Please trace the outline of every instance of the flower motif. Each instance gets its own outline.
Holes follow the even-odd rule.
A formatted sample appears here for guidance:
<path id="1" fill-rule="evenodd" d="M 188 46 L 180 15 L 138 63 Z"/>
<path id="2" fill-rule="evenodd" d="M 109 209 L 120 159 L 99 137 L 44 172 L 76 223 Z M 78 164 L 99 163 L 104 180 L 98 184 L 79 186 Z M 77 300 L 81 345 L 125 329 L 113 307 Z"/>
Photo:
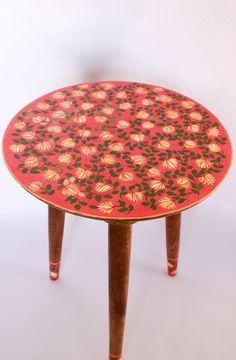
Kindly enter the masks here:
<path id="1" fill-rule="evenodd" d="M 26 147 L 25 145 L 21 144 L 13 144 L 11 145 L 10 146 L 10 150 L 14 153 L 20 153 L 24 151 Z"/>
<path id="2" fill-rule="evenodd" d="M 78 167 L 80 168 L 77 168 L 75 172 L 75 176 L 79 179 L 82 179 L 90 177 L 91 174 L 92 176 L 92 171 L 91 171 L 87 169 L 82 168 Z"/>
<path id="3" fill-rule="evenodd" d="M 101 158 L 101 162 L 105 164 L 114 164 L 116 161 L 115 157 L 113 155 L 107 154 L 109 155 L 105 155 Z"/>
<path id="4" fill-rule="evenodd" d="M 43 141 L 45 142 L 41 142 L 36 145 L 36 149 L 39 151 L 44 152 L 50 151 L 53 147 L 53 144 L 49 141 Z"/>
<path id="5" fill-rule="evenodd" d="M 194 141 L 190 140 L 186 140 L 184 143 L 184 147 L 188 149 L 192 149 L 192 148 L 196 147 L 196 143 Z"/>
<path id="6" fill-rule="evenodd" d="M 201 168 L 209 168 L 211 166 L 211 162 L 209 160 L 202 158 L 196 160 L 196 165 Z"/>
<path id="7" fill-rule="evenodd" d="M 153 167 L 149 169 L 148 172 L 148 176 L 151 177 L 159 177 L 161 174 L 160 170 L 155 167 Z"/>
<path id="8" fill-rule="evenodd" d="M 33 192 L 37 192 L 42 188 L 43 184 L 42 182 L 38 181 L 35 181 L 31 182 L 28 186 L 29 190 Z"/>
<path id="9" fill-rule="evenodd" d="M 145 163 L 146 162 L 146 158 L 144 156 L 140 155 L 132 155 L 131 157 L 131 161 L 132 160 L 134 164 L 139 165 L 141 165 Z"/>
<path id="10" fill-rule="evenodd" d="M 212 143 L 208 145 L 209 150 L 214 153 L 220 152 L 221 151 L 221 147 L 218 145 L 214 143 Z"/>
<path id="11" fill-rule="evenodd" d="M 208 129 L 207 132 L 208 137 L 212 137 L 214 138 L 219 136 L 220 134 L 220 129 L 219 131 L 218 127 L 212 127 Z"/>
<path id="12" fill-rule="evenodd" d="M 155 189 L 156 190 L 161 190 L 165 189 L 165 185 L 160 181 L 158 180 L 155 180 L 151 181 L 151 188 Z"/>
<path id="13" fill-rule="evenodd" d="M 67 164 L 71 163 L 72 159 L 72 155 L 68 153 L 65 153 L 63 154 L 58 157 L 58 161 L 62 163 Z"/>
<path id="14" fill-rule="evenodd" d="M 81 149 L 80 147 L 81 152 L 85 155 L 91 155 L 95 154 L 97 150 L 95 146 L 91 146 L 87 145 L 89 146 L 84 145 L 86 146 L 81 146 Z"/>
<path id="15" fill-rule="evenodd" d="M 132 134 L 131 133 L 130 138 L 136 142 L 140 142 L 144 141 L 145 137 L 145 135 L 143 134 Z"/>
<path id="16" fill-rule="evenodd" d="M 43 173 L 43 176 L 45 179 L 51 181 L 49 180 L 56 181 L 60 179 L 60 176 L 56 171 L 49 169 L 47 171 L 46 169 Z"/>
<path id="17" fill-rule="evenodd" d="M 111 83 L 102 83 L 101 86 L 106 90 L 110 90 L 115 86 Z"/>
<path id="18" fill-rule="evenodd" d="M 62 130 L 61 126 L 57 125 L 52 125 L 54 126 L 50 126 L 46 129 L 50 132 L 58 133 L 62 132 Z"/>
<path id="19" fill-rule="evenodd" d="M 153 87 L 152 90 L 157 93 L 164 91 L 163 90 L 163 88 L 159 87 Z"/>
<path id="20" fill-rule="evenodd" d="M 188 109 L 192 109 L 194 107 L 195 103 L 192 101 L 185 100 L 181 102 L 181 104 L 184 108 Z"/>
<path id="21" fill-rule="evenodd" d="M 82 129 L 84 130 L 79 130 L 78 132 L 81 137 L 84 138 L 89 137 L 91 135 L 91 131 L 87 129 Z"/>
<path id="22" fill-rule="evenodd" d="M 104 201 L 106 202 L 99 203 L 97 207 L 99 211 L 106 214 L 110 214 L 113 210 L 113 203 L 110 201 Z"/>
<path id="23" fill-rule="evenodd" d="M 44 121 L 45 119 L 45 117 L 43 116 L 36 116 L 32 118 L 32 122 L 36 123 L 40 123 Z"/>
<path id="24" fill-rule="evenodd" d="M 147 90 L 143 87 L 137 87 L 135 91 L 137 94 L 147 94 Z"/>
<path id="25" fill-rule="evenodd" d="M 157 101 L 161 101 L 163 103 L 170 103 L 172 102 L 172 98 L 170 96 L 166 95 L 159 95 L 161 96 L 157 96 L 156 99 Z"/>
<path id="26" fill-rule="evenodd" d="M 50 107 L 50 105 L 46 103 L 40 102 L 37 104 L 37 108 L 40 110 L 45 111 L 49 109 Z"/>
<path id="27" fill-rule="evenodd" d="M 174 202 L 171 198 L 167 196 L 163 196 L 159 201 L 159 206 L 165 209 L 174 209 L 176 206 Z"/>
<path id="28" fill-rule="evenodd" d="M 105 99 L 107 94 L 106 93 L 105 91 L 94 91 L 96 92 L 92 92 L 92 96 L 96 99 L 100 99 L 101 100 Z"/>
<path id="29" fill-rule="evenodd" d="M 143 193 L 141 192 L 130 192 L 124 196 L 130 201 L 134 203 L 137 202 L 141 202 L 143 198 Z"/>
<path id="30" fill-rule="evenodd" d="M 24 139 L 29 140 L 33 140 L 35 136 L 35 132 L 31 131 L 27 131 L 23 133 L 22 136 Z"/>
<path id="31" fill-rule="evenodd" d="M 17 122 L 16 122 L 14 126 L 16 128 L 14 129 L 22 130 L 25 126 L 25 122 L 23 121 L 19 121 Z"/>
<path id="32" fill-rule="evenodd" d="M 153 105 L 153 101 L 150 99 L 143 99 L 142 101 L 142 105 L 147 106 Z"/>
<path id="33" fill-rule="evenodd" d="M 104 116 L 95 116 L 95 121 L 98 123 L 102 123 L 106 122 L 107 118 Z"/>
<path id="34" fill-rule="evenodd" d="M 112 186 L 111 185 L 100 182 L 98 182 L 95 186 L 95 191 L 99 193 L 101 192 L 102 193 L 106 193 L 111 191 L 112 190 Z"/>
<path id="35" fill-rule="evenodd" d="M 168 110 L 166 113 L 167 118 L 170 119 L 177 119 L 179 117 L 179 113 L 176 111 Z"/>
<path id="36" fill-rule="evenodd" d="M 129 122 L 125 120 L 121 120 L 117 122 L 117 126 L 119 129 L 128 128 L 129 126 Z"/>
<path id="37" fill-rule="evenodd" d="M 81 124 L 85 123 L 87 120 L 87 116 L 85 115 L 81 115 L 79 116 L 75 116 L 73 117 L 73 121 L 76 123 Z"/>
<path id="38" fill-rule="evenodd" d="M 84 102 L 81 107 L 82 107 L 83 110 L 89 110 L 93 108 L 94 106 L 94 104 L 88 102 Z"/>
<path id="39" fill-rule="evenodd" d="M 150 115 L 145 111 L 139 111 L 136 115 L 137 118 L 140 119 L 145 119 Z"/>
<path id="40" fill-rule="evenodd" d="M 74 90 L 72 93 L 73 97 L 83 97 L 86 93 L 82 90 Z"/>
<path id="41" fill-rule="evenodd" d="M 68 196 L 74 196 L 78 195 L 79 191 L 79 189 L 77 185 L 73 183 L 71 183 L 67 185 L 63 188 L 62 193 L 63 195 Z"/>
<path id="42" fill-rule="evenodd" d="M 87 89 L 88 88 L 88 84 L 84 83 L 85 84 L 80 84 L 78 87 L 81 89 Z"/>
<path id="43" fill-rule="evenodd" d="M 61 91 L 57 91 L 52 94 L 52 98 L 57 99 L 63 99 L 65 97 L 65 93 L 64 95 Z"/>
<path id="44" fill-rule="evenodd" d="M 110 144 L 109 147 L 111 150 L 118 152 L 122 152 L 124 149 L 124 145 L 120 142 L 115 142 L 117 143 Z"/>
<path id="45" fill-rule="evenodd" d="M 124 171 L 119 175 L 119 179 L 123 182 L 128 182 L 133 180 L 134 178 L 134 174 L 132 172 Z"/>
<path id="46" fill-rule="evenodd" d="M 108 131 L 104 131 L 100 134 L 100 138 L 105 141 L 108 140 L 112 139 L 112 138 L 115 136 Z"/>
<path id="47" fill-rule="evenodd" d="M 66 116 L 65 112 L 62 110 L 56 110 L 58 111 L 54 111 L 51 116 L 52 116 L 53 119 L 59 119 L 57 120 L 61 119 L 64 119 Z"/>
<path id="48" fill-rule="evenodd" d="M 205 185 L 212 185 L 214 184 L 216 180 L 214 176 L 211 174 L 209 173 L 199 178 L 199 181 Z"/>
<path id="49" fill-rule="evenodd" d="M 171 125 L 167 125 L 169 126 L 164 126 L 163 128 L 163 132 L 168 134 L 172 134 L 171 133 L 175 132 L 175 127 Z"/>
<path id="50" fill-rule="evenodd" d="M 150 129 L 154 127 L 155 126 L 152 122 L 148 121 L 147 121 L 143 123 L 142 122 L 142 127 L 145 129 Z"/>
<path id="51" fill-rule="evenodd" d="M 128 102 L 124 102 L 126 103 L 123 103 L 119 105 L 120 109 L 125 110 L 126 110 L 132 107 L 132 104 Z"/>
<path id="52" fill-rule="evenodd" d="M 122 99 L 127 98 L 127 95 L 125 91 L 121 91 L 117 93 L 116 96 L 117 98 Z"/>
<path id="53" fill-rule="evenodd" d="M 199 132 L 199 125 L 193 124 L 189 126 L 188 125 L 187 130 L 188 132 L 197 133 Z"/>
<path id="54" fill-rule="evenodd" d="M 190 180 L 186 177 L 179 177 L 176 181 L 179 186 L 185 188 L 189 188 L 190 186 Z"/>
<path id="55" fill-rule="evenodd" d="M 197 121 L 201 121 L 202 119 L 202 115 L 198 112 L 192 112 L 191 114 L 190 112 L 190 116 L 193 120 Z"/>
<path id="56" fill-rule="evenodd" d="M 38 158 L 37 158 L 34 156 L 29 156 L 31 157 L 27 157 L 24 162 L 25 166 L 29 168 L 37 167 L 38 165 Z"/>
<path id="57" fill-rule="evenodd" d="M 72 101 L 62 101 L 64 102 L 60 102 L 60 106 L 63 108 L 68 109 L 73 105 Z"/>
<path id="58" fill-rule="evenodd" d="M 169 149 L 170 147 L 171 146 L 169 141 L 165 140 L 161 140 L 157 146 L 159 149 Z"/>
<path id="59" fill-rule="evenodd" d="M 69 137 L 65 139 L 61 142 L 61 146 L 65 148 L 73 148 L 75 145 L 75 141 L 71 138 Z"/>
<path id="60" fill-rule="evenodd" d="M 102 110 L 103 113 L 107 115 L 111 115 L 114 111 L 115 110 L 111 107 L 104 107 Z"/>
<path id="61" fill-rule="evenodd" d="M 175 158 L 171 158 L 162 162 L 162 166 L 169 169 L 173 169 L 177 167 L 178 163 L 178 162 Z"/>

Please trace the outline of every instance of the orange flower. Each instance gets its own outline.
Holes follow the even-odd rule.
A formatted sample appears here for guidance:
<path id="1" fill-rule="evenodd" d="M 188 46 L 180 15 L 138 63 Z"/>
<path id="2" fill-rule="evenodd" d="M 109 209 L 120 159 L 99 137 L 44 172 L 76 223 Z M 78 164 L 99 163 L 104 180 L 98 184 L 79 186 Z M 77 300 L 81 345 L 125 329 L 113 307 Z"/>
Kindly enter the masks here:
<path id="1" fill-rule="evenodd" d="M 119 108 L 120 106 L 120 109 L 125 110 L 126 110 L 132 107 L 131 103 L 127 102 L 120 104 Z"/>
<path id="2" fill-rule="evenodd" d="M 191 114 L 190 112 L 190 116 L 193 120 L 197 121 L 201 121 L 202 119 L 202 115 L 198 112 L 192 112 Z"/>
<path id="3" fill-rule="evenodd" d="M 188 149 L 190 149 L 196 147 L 196 143 L 194 141 L 190 140 L 186 140 L 184 143 L 184 147 Z"/>
<path id="4" fill-rule="evenodd" d="M 66 116 L 65 112 L 62 110 L 56 110 L 58 111 L 54 111 L 52 114 L 52 118 L 55 119 L 64 119 Z"/>
<path id="5" fill-rule="evenodd" d="M 79 189 L 77 185 L 73 183 L 69 184 L 63 188 L 62 193 L 63 195 L 68 196 L 73 196 L 78 195 L 79 191 Z"/>
<path id="6" fill-rule="evenodd" d="M 99 123 L 103 123 L 106 122 L 107 118 L 104 116 L 95 116 L 95 121 Z"/>
<path id="7" fill-rule="evenodd" d="M 166 149 L 170 148 L 171 145 L 170 144 L 167 140 L 161 140 L 157 146 L 159 149 Z"/>
<path id="8" fill-rule="evenodd" d="M 104 131 L 100 134 L 100 138 L 105 141 L 105 140 L 109 140 L 113 138 L 115 136 L 108 131 Z"/>
<path id="9" fill-rule="evenodd" d="M 205 185 L 213 185 L 215 182 L 215 177 L 211 174 L 209 173 L 199 178 L 199 181 Z"/>
<path id="10" fill-rule="evenodd" d="M 23 133 L 22 136 L 24 139 L 29 140 L 33 140 L 35 136 L 35 132 L 31 131 L 27 131 Z"/>
<path id="11" fill-rule="evenodd" d="M 148 121 L 147 121 L 143 123 L 142 126 L 142 127 L 146 129 L 150 129 L 154 127 L 155 126 L 152 122 Z"/>
<path id="12" fill-rule="evenodd" d="M 162 162 L 162 166 L 169 169 L 173 169 L 177 167 L 178 163 L 178 162 L 175 158 L 171 158 Z"/>
<path id="13" fill-rule="evenodd" d="M 211 166 L 211 162 L 210 161 L 203 158 L 199 159 L 196 160 L 196 165 L 201 168 L 209 168 Z"/>
<path id="14" fill-rule="evenodd" d="M 82 129 L 84 130 L 79 130 L 78 132 L 81 137 L 84 138 L 89 137 L 91 135 L 91 131 L 87 129 Z"/>
<path id="15" fill-rule="evenodd" d="M 136 142 L 140 142 L 144 141 L 145 137 L 145 135 L 143 134 L 132 134 L 131 133 L 130 138 Z"/>
<path id="16" fill-rule="evenodd" d="M 140 119 L 146 119 L 149 115 L 147 112 L 143 111 L 139 111 L 136 115 L 137 118 Z"/>
<path id="17" fill-rule="evenodd" d="M 132 154 L 131 159 L 135 164 L 140 165 L 144 164 L 146 162 L 146 158 L 144 156 L 140 155 L 133 155 Z"/>
<path id="18" fill-rule="evenodd" d="M 73 148 L 75 145 L 75 141 L 69 137 L 65 139 L 61 142 L 61 145 L 65 148 Z"/>
<path id="19" fill-rule="evenodd" d="M 170 110 L 166 112 L 166 115 L 168 119 L 177 119 L 179 115 L 180 114 L 176 111 L 174 111 Z"/>
<path id="20" fill-rule="evenodd" d="M 179 177 L 176 181 L 178 185 L 184 188 L 189 188 L 190 186 L 190 180 L 186 177 Z"/>
<path id="21" fill-rule="evenodd" d="M 25 166 L 29 168 L 37 167 L 38 165 L 38 159 L 36 158 L 37 157 L 31 156 L 27 158 L 26 158 L 24 162 Z"/>
<path id="22" fill-rule="evenodd" d="M 163 132 L 169 134 L 167 133 L 171 133 L 175 132 L 175 127 L 171 125 L 167 125 L 169 126 L 164 126 L 163 128 Z"/>
<path id="23" fill-rule="evenodd" d="M 189 126 L 188 126 L 187 130 L 188 132 L 197 133 L 199 132 L 199 125 L 194 124 Z"/>
<path id="24" fill-rule="evenodd" d="M 109 147 L 111 150 L 118 152 L 122 152 L 124 149 L 124 147 L 122 143 L 121 142 L 117 142 L 117 143 L 110 144 Z"/>
<path id="25" fill-rule="evenodd" d="M 51 142 L 49 141 L 46 141 L 39 143 L 36 145 L 36 149 L 40 151 L 45 152 L 51 150 L 53 146 Z"/>
<path id="26" fill-rule="evenodd" d="M 129 122 L 125 120 L 120 120 L 119 122 L 118 120 L 117 127 L 121 129 L 124 128 L 128 128 L 129 126 Z"/>
<path id="27" fill-rule="evenodd" d="M 33 192 L 36 192 L 40 190 L 43 185 L 43 183 L 39 181 L 35 181 L 31 182 L 28 186 L 29 190 Z"/>
<path id="28" fill-rule="evenodd" d="M 44 111 L 49 109 L 50 107 L 50 105 L 46 103 L 40 102 L 35 106 L 39 109 L 41 110 L 45 110 Z"/>
<path id="29" fill-rule="evenodd" d="M 19 122 L 16 122 L 14 126 L 16 128 L 14 129 L 19 129 L 20 130 L 24 128 L 25 126 L 25 122 L 21 121 L 17 121 Z"/>
<path id="30" fill-rule="evenodd" d="M 214 138 L 218 136 L 219 136 L 220 132 L 220 130 L 216 127 L 211 127 L 213 128 L 209 128 L 207 132 L 208 137 L 212 137 Z"/>
<path id="31" fill-rule="evenodd" d="M 194 107 L 195 103 L 192 101 L 182 101 L 181 103 L 184 108 L 188 109 L 192 109 Z"/>
<path id="32" fill-rule="evenodd" d="M 151 177 L 159 177 L 161 174 L 160 170 L 155 167 L 153 167 L 149 169 L 148 172 L 148 176 Z"/>
<path id="33" fill-rule="evenodd" d="M 143 198 L 143 193 L 141 192 L 131 192 L 125 195 L 125 196 L 129 201 L 134 202 L 141 202 Z"/>
<path id="34" fill-rule="evenodd" d="M 73 117 L 73 121 L 76 123 L 82 124 L 86 122 L 87 121 L 87 117 L 84 115 L 80 115 L 82 116 L 75 116 Z"/>
<path id="35" fill-rule="evenodd" d="M 75 172 L 76 177 L 80 179 L 87 178 L 92 174 L 92 171 L 82 168 L 77 168 Z"/>
<path id="36" fill-rule="evenodd" d="M 92 96 L 96 99 L 102 99 L 100 100 L 105 99 L 106 95 L 106 92 L 104 91 L 94 91 L 96 92 L 92 92 Z"/>
<path id="37" fill-rule="evenodd" d="M 112 186 L 111 185 L 100 182 L 96 184 L 95 187 L 95 191 L 100 192 L 98 193 L 102 192 L 102 193 L 111 191 L 112 190 Z"/>
<path id="38" fill-rule="evenodd" d="M 221 151 L 221 147 L 218 145 L 214 143 L 212 143 L 208 145 L 209 150 L 214 153 L 220 152 Z"/>
<path id="39" fill-rule="evenodd" d="M 119 179 L 123 182 L 128 182 L 133 180 L 134 178 L 134 174 L 131 172 L 123 171 L 125 172 L 123 172 L 119 175 Z"/>
<path id="40" fill-rule="evenodd" d="M 159 201 L 160 206 L 159 204 L 159 206 L 165 209 L 174 209 L 176 206 L 174 202 L 171 198 L 167 196 L 163 196 Z"/>
<path id="41" fill-rule="evenodd" d="M 165 189 L 165 185 L 160 181 L 158 180 L 155 180 L 151 181 L 151 188 L 155 189 L 156 190 L 161 190 Z"/>
<path id="42" fill-rule="evenodd" d="M 112 212 L 113 210 L 113 203 L 110 201 L 105 201 L 107 202 L 99 203 L 97 207 L 98 207 L 99 211 L 106 214 L 106 213 L 108 214 Z"/>
<path id="43" fill-rule="evenodd" d="M 26 147 L 25 145 L 21 144 L 13 144 L 10 146 L 10 150 L 15 153 L 19 153 L 24 151 Z"/>
<path id="44" fill-rule="evenodd" d="M 111 155 L 107 154 L 109 155 L 105 155 L 101 158 L 101 162 L 107 164 L 114 164 L 116 161 L 115 157 L 112 155 Z"/>
<path id="45" fill-rule="evenodd" d="M 58 157 L 58 161 L 62 163 L 69 164 L 71 162 L 72 158 L 71 154 L 67 153 L 63 154 Z"/>
<path id="46" fill-rule="evenodd" d="M 81 106 L 83 110 L 89 110 L 93 108 L 94 106 L 94 104 L 87 102 L 82 103 L 82 106 Z"/>
<path id="47" fill-rule="evenodd" d="M 97 150 L 96 147 L 92 146 L 88 146 L 90 145 L 86 146 L 81 146 L 80 151 L 81 149 L 81 152 L 85 155 L 91 155 L 95 154 Z"/>
<path id="48" fill-rule="evenodd" d="M 43 177 L 47 180 L 49 180 L 56 181 L 60 179 L 60 176 L 56 171 L 48 169 L 49 170 L 45 170 L 43 173 Z"/>

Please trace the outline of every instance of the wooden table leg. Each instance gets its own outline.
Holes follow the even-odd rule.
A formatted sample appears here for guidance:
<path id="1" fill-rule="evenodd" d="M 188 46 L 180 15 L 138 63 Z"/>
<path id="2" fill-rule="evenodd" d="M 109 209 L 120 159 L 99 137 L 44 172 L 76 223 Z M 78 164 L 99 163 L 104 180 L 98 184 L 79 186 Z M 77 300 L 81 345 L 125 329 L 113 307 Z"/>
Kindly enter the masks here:
<path id="1" fill-rule="evenodd" d="M 53 207 L 49 206 L 48 207 L 48 218 L 49 240 L 49 252 L 50 274 L 50 279 L 53 280 L 57 280 L 59 276 L 60 265 L 62 245 L 63 235 L 65 212 Z"/>
<path id="2" fill-rule="evenodd" d="M 126 221 L 121 222 L 109 222 L 109 276 L 109 331 L 110 335 L 109 354 L 109 360 L 121 360 L 122 347 L 125 323 L 128 290 L 129 274 L 130 263 L 131 243 L 132 223 Z"/>
<path id="3" fill-rule="evenodd" d="M 168 270 L 168 274 L 171 276 L 175 276 L 177 272 L 178 259 L 179 253 L 180 232 L 181 224 L 181 213 L 176 214 L 172 215 L 166 217 L 166 242 L 167 252 Z"/>

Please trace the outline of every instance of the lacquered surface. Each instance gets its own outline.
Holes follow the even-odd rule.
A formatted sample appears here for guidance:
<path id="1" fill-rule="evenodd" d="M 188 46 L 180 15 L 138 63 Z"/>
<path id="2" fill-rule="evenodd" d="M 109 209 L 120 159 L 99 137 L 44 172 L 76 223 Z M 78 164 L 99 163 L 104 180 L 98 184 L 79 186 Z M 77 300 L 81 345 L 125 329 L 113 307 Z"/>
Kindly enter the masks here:
<path id="1" fill-rule="evenodd" d="M 13 176 L 31 193 L 47 203 L 68 211 L 81 215 L 98 218 L 141 219 L 156 217 L 179 211 L 192 206 L 208 196 L 223 179 L 229 167 L 231 159 L 231 144 L 225 129 L 216 117 L 201 105 L 178 93 L 152 85 L 123 82 L 100 82 L 94 83 L 80 84 L 55 91 L 36 100 L 25 107 L 12 119 L 5 133 L 3 144 L 5 160 Z"/>

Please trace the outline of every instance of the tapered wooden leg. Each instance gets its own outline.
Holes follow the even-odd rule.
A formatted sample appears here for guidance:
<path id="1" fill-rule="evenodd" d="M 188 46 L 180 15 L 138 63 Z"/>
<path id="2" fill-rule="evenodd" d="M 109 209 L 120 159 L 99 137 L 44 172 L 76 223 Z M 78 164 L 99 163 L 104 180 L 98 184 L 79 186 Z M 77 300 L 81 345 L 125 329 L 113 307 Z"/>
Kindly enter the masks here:
<path id="1" fill-rule="evenodd" d="M 109 360 L 121 360 L 123 338 L 124 332 L 126 312 L 128 291 L 129 273 L 130 262 L 131 242 L 132 224 L 124 221 L 123 222 L 109 223 L 109 330 L 110 334 L 109 355 Z"/>
<path id="2" fill-rule="evenodd" d="M 177 272 L 178 259 L 179 253 L 180 232 L 181 224 L 181 213 L 177 213 L 179 214 L 171 215 L 166 217 L 166 244 L 167 250 L 168 270 L 168 274 L 171 276 L 175 276 Z"/>
<path id="3" fill-rule="evenodd" d="M 49 254 L 50 272 L 50 276 L 51 280 L 57 280 L 59 276 L 60 262 L 61 258 L 61 254 L 63 235 L 64 224 L 65 212 L 50 206 L 48 206 L 48 217 L 49 239 Z"/>

